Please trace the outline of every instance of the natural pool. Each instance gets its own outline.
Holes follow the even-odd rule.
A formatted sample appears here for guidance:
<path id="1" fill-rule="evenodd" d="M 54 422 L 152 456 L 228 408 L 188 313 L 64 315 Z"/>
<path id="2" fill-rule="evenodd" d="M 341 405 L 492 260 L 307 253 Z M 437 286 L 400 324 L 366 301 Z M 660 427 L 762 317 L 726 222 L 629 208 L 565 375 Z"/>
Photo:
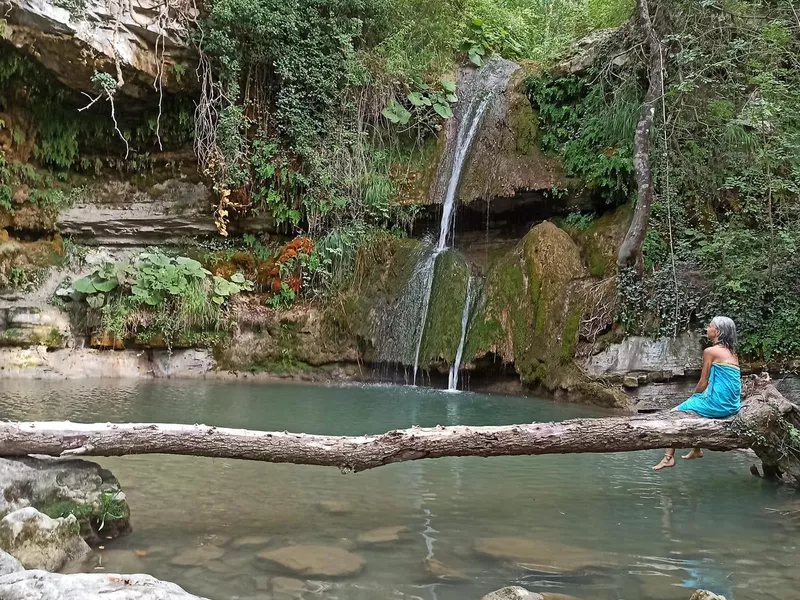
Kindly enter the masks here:
<path id="1" fill-rule="evenodd" d="M 588 599 L 627 599 L 687 600 L 696 586 L 711 589 L 732 600 L 794 597 L 800 584 L 796 543 L 798 531 L 776 511 L 792 508 L 795 492 L 768 484 L 747 474 L 752 458 L 748 453 L 707 453 L 706 458 L 657 474 L 649 469 L 660 457 L 659 451 L 621 454 L 493 458 L 454 458 L 398 464 L 347 477 L 330 468 L 171 456 L 137 456 L 97 460 L 115 473 L 127 493 L 135 532 L 99 551 L 100 567 L 109 572 L 144 572 L 180 584 L 190 592 L 216 600 L 306 598 L 353 600 L 408 598 L 431 600 L 479 599 L 486 592 L 511 584 Z M 38 420 L 178 422 L 259 429 L 349 435 L 381 432 L 394 428 L 456 424 L 483 425 L 555 420 L 599 414 L 589 408 L 540 400 L 393 386 L 321 386 L 192 381 L 0 381 L 0 418 Z M 305 583 L 304 592 L 256 554 L 297 543 L 344 548 L 364 559 L 365 568 L 356 576 Z M 463 581 L 439 582 L 425 570 L 423 562 L 432 557 L 438 566 L 465 576 Z M 377 528 L 404 527 L 397 539 L 371 544 L 358 536 Z M 98 568 L 97 560 L 82 568 Z"/>

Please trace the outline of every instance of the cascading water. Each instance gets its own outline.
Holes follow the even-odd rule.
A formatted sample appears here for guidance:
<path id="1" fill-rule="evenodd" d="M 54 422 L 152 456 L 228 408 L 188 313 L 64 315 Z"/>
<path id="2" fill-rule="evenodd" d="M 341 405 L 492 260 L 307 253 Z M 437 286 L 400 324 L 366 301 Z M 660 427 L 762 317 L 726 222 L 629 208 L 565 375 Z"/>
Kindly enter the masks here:
<path id="1" fill-rule="evenodd" d="M 476 288 L 473 277 L 469 277 L 467 283 L 464 306 L 462 314 L 461 331 L 461 335 L 454 362 L 450 369 L 448 381 L 448 390 L 457 390 L 458 376 L 465 342 L 469 319 Z"/>
<path id="2" fill-rule="evenodd" d="M 438 238 L 435 245 L 419 257 L 402 297 L 388 320 L 388 327 L 379 332 L 381 361 L 410 365 L 413 359 L 413 384 L 415 384 L 434 280 L 437 258 L 448 249 L 448 242 L 453 224 L 456 197 L 462 173 L 472 144 L 480 128 L 483 118 L 497 97 L 506 87 L 511 74 L 518 67 L 515 63 L 501 59 L 491 59 L 477 74 L 462 97 L 471 97 L 469 103 L 460 103 L 456 110 L 455 122 L 456 130 L 452 150 L 446 151 L 439 175 L 438 190 L 444 190 L 442 202 L 443 207 Z M 460 364 L 466 332 L 464 329 L 456 362 Z M 458 366 L 455 377 L 451 374 L 451 389 L 455 389 Z M 468 321 L 468 309 L 466 305 L 464 319 Z"/>

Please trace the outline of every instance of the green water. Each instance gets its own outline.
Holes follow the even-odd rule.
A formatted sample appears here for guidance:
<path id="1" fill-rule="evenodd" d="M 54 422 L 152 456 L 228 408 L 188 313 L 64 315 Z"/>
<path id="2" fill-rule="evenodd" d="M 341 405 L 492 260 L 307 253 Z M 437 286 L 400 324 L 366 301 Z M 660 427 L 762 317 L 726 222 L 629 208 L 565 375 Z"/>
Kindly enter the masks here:
<path id="1" fill-rule="evenodd" d="M 776 511 L 791 509 L 796 496 L 789 488 L 777 488 L 747 474 L 752 458 L 748 453 L 706 453 L 706 458 L 657 474 L 649 469 L 660 457 L 660 451 L 621 454 L 492 458 L 455 458 L 399 464 L 355 475 L 342 475 L 334 469 L 188 457 L 150 456 L 98 459 L 118 477 L 129 498 L 135 532 L 131 536 L 108 544 L 84 570 L 143 572 L 181 584 L 190 592 L 217 600 L 246 599 L 276 600 L 293 596 L 276 592 L 274 577 L 283 575 L 256 557 L 256 552 L 300 543 L 342 547 L 362 556 L 367 566 L 357 577 L 311 582 L 302 597 L 346 600 L 402 598 L 432 600 L 477 599 L 490 590 L 513 584 L 592 600 L 631 599 L 687 600 L 696 586 L 714 590 L 732 600 L 796 597 L 800 581 L 796 551 L 797 529 Z M 38 420 L 181 422 L 259 429 L 349 435 L 381 432 L 394 428 L 456 424 L 482 425 L 555 420 L 597 414 L 586 408 L 538 400 L 391 386 L 340 387 L 188 381 L 38 382 L 1 381 L 0 418 Z M 513 537 L 537 543 L 536 564 L 557 564 L 559 568 L 519 565 L 519 561 L 495 559 L 475 552 L 476 538 Z M 423 560 L 431 557 L 467 575 L 464 582 L 437 583 L 424 573 Z M 358 543 L 358 535 L 376 527 L 407 527 L 400 540 L 377 546 Z M 212 545 L 219 556 L 196 565 L 172 565 L 173 557 L 187 549 Z M 252 535 L 269 537 L 258 546 L 237 547 L 236 540 Z"/>

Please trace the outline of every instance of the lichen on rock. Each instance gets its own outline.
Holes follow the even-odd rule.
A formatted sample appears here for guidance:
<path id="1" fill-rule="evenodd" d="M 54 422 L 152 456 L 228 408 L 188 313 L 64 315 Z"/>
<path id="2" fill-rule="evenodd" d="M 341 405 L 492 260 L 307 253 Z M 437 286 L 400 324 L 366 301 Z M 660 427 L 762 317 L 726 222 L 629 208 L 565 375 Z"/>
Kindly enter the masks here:
<path id="1" fill-rule="evenodd" d="M 0 522 L 0 547 L 13 556 L 26 568 L 56 571 L 68 562 L 81 559 L 90 554 L 90 548 L 80 536 L 80 525 L 74 515 L 53 519 L 31 507 L 27 507 L 8 513 Z"/>

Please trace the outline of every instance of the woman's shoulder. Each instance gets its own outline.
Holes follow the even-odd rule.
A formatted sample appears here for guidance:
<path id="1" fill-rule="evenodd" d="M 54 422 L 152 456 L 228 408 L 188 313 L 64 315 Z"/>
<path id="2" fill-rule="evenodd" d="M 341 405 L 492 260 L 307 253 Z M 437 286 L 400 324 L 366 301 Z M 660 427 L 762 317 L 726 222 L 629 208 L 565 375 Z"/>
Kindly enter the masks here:
<path id="1" fill-rule="evenodd" d="M 723 346 L 712 346 L 704 350 L 704 357 L 708 357 L 714 362 L 719 362 L 731 364 L 738 364 L 738 360 L 735 354 Z"/>

